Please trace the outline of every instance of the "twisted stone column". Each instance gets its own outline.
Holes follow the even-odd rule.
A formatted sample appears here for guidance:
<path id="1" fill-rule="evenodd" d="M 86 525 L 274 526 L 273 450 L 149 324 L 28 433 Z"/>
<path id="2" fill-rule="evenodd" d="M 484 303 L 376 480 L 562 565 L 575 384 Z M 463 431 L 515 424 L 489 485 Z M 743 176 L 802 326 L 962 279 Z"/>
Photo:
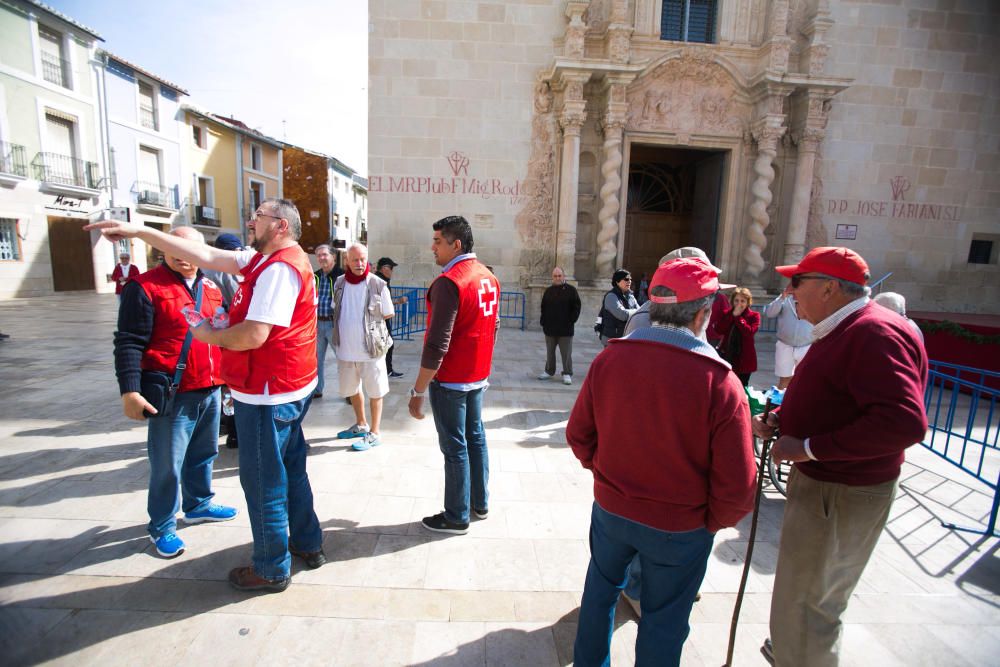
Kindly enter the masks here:
<path id="1" fill-rule="evenodd" d="M 770 221 L 767 209 L 773 198 L 770 188 L 775 176 L 772 163 L 776 155 L 777 141 L 784 134 L 785 128 L 766 124 L 753 133 L 758 145 L 758 154 L 753 167 L 755 179 L 750 189 L 754 199 L 749 208 L 749 213 L 751 220 L 747 233 L 747 245 L 743 256 L 746 266 L 745 270 L 749 280 L 754 283 L 759 283 L 759 277 L 766 265 L 762 253 L 768 242 L 764 233 Z"/>
<path id="2" fill-rule="evenodd" d="M 599 228 L 597 238 L 597 248 L 596 265 L 598 277 L 610 277 L 614 269 L 618 254 L 617 243 L 619 229 L 618 216 L 620 209 L 619 193 L 621 185 L 620 169 L 623 161 L 621 149 L 624 120 L 608 118 L 604 125 L 605 138 L 603 146 L 604 158 L 601 169 L 603 184 L 600 191 L 601 208 L 598 214 Z"/>
<path id="3" fill-rule="evenodd" d="M 824 130 L 813 128 L 807 128 L 793 137 L 798 145 L 798 157 L 795 174 L 795 181 L 788 228 L 784 250 L 783 263 L 787 265 L 797 263 L 804 255 L 805 243 L 811 199 L 814 167 L 817 149 L 825 134 Z"/>

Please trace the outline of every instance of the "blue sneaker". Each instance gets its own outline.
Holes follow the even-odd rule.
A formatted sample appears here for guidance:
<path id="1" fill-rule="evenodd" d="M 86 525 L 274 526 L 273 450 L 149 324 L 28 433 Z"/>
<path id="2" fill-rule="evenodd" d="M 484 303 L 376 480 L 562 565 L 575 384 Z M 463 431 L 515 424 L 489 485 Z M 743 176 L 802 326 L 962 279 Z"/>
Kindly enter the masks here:
<path id="1" fill-rule="evenodd" d="M 378 434 L 374 434 L 369 432 L 370 433 L 364 433 L 362 438 L 351 444 L 352 449 L 356 451 L 365 451 L 381 444 Z"/>
<path id="2" fill-rule="evenodd" d="M 338 439 L 351 439 L 363 437 L 368 431 L 367 427 L 362 427 L 356 424 L 336 434 Z"/>
<path id="3" fill-rule="evenodd" d="M 168 559 L 176 557 L 182 554 L 185 546 L 183 541 L 174 532 L 162 534 L 158 539 L 150 535 L 150 540 L 154 545 L 157 553 L 161 556 Z"/>
<path id="4" fill-rule="evenodd" d="M 184 513 L 183 521 L 188 524 L 196 524 L 204 522 L 220 522 L 233 520 L 239 511 L 235 508 L 212 503 L 202 510 Z"/>

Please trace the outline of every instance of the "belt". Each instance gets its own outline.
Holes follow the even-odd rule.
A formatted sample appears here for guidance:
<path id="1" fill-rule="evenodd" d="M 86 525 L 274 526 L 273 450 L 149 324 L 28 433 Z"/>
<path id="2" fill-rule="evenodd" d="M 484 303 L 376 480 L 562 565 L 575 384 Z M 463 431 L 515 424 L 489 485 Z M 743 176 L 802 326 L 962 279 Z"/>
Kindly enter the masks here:
<path id="1" fill-rule="evenodd" d="M 317 316 L 318 321 L 332 321 L 332 316 Z"/>

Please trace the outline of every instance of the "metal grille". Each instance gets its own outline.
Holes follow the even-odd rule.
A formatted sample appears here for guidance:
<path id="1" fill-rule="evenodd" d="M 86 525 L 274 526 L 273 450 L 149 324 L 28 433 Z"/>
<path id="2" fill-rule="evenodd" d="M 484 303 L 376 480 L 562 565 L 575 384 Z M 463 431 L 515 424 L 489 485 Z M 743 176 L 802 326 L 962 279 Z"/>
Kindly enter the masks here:
<path id="1" fill-rule="evenodd" d="M 661 39 L 666 40 L 706 43 L 714 43 L 717 8 L 717 0 L 663 0 L 663 4 L 661 16 Z"/>
<path id="2" fill-rule="evenodd" d="M 0 173 L 13 174 L 27 178 L 27 167 L 25 157 L 25 151 L 23 146 L 0 142 Z"/>
<path id="3" fill-rule="evenodd" d="M 66 88 L 69 87 L 68 75 L 69 65 L 67 61 L 45 51 L 41 51 L 41 59 L 42 71 L 44 80 Z"/>
<path id="4" fill-rule="evenodd" d="M 11 219 L 0 219 L 0 261 L 16 261 L 21 259 L 20 254 L 19 240 L 17 234 L 17 220 Z"/>

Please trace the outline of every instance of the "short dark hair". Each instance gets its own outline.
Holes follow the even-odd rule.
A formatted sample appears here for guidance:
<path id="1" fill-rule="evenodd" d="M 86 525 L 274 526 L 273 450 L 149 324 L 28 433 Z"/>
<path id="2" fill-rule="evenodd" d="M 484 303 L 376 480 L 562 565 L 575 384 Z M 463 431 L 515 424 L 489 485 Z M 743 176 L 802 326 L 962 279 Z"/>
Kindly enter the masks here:
<path id="1" fill-rule="evenodd" d="M 471 227 L 467 220 L 461 216 L 448 216 L 435 222 L 432 227 L 434 231 L 440 231 L 442 236 L 451 244 L 456 240 L 461 240 L 461 249 L 463 254 L 472 252 L 474 242 Z"/>

